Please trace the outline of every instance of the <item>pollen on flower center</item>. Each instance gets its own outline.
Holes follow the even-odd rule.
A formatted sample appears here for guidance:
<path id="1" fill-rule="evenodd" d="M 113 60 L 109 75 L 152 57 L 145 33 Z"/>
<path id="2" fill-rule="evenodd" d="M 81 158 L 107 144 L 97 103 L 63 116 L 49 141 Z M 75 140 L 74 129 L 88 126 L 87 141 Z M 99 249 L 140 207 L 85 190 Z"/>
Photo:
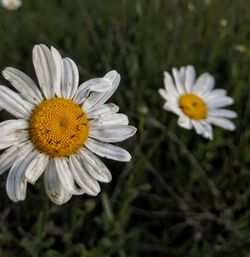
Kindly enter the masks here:
<path id="1" fill-rule="evenodd" d="M 190 94 L 185 94 L 179 97 L 179 105 L 182 110 L 188 117 L 192 119 L 197 120 L 205 119 L 207 116 L 207 111 L 208 113 L 207 107 L 205 103 L 199 96 L 192 94 L 188 93 Z"/>
<path id="2" fill-rule="evenodd" d="M 54 99 L 44 101 L 34 109 L 29 121 L 31 140 L 38 150 L 45 153 L 51 157 L 59 157 L 68 156 L 78 151 L 82 147 L 88 136 L 89 128 L 89 123 L 84 112 L 81 107 L 76 104 L 71 100 L 60 98 L 52 98 Z"/>

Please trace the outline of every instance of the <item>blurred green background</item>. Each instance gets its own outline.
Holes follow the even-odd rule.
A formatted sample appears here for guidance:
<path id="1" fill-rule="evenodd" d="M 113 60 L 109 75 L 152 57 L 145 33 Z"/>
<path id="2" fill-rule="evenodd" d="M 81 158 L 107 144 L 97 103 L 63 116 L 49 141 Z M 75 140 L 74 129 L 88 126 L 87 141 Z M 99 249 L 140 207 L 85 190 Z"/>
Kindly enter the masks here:
<path id="1" fill-rule="evenodd" d="M 33 186 L 29 185 L 26 201 L 14 204 L 8 199 L 5 188 L 7 172 L 0 177 L 0 257 L 79 257 L 130 257 L 145 256 L 181 257 L 185 256 L 198 257 L 250 257 L 250 153 L 250 131 L 248 127 L 250 116 L 249 104 L 250 64 L 250 1 L 246 0 L 52 0 L 23 0 L 23 7 L 13 12 L 0 8 L 0 69 L 10 66 L 21 69 L 35 79 L 31 53 L 34 44 L 43 43 L 56 47 L 63 56 L 68 56 L 75 60 L 78 65 L 81 81 L 102 76 L 112 68 L 120 72 L 122 79 L 120 86 L 111 100 L 120 106 L 120 110 L 129 116 L 131 124 L 138 128 L 137 136 L 120 144 L 131 152 L 133 160 L 127 164 L 104 160 L 114 176 L 111 184 L 102 184 L 102 193 L 96 197 L 76 196 L 63 206 L 53 205 L 48 199 L 43 187 L 43 178 Z M 197 69 L 198 74 L 207 71 L 215 75 L 217 87 L 228 90 L 229 95 L 235 98 L 235 105 L 230 107 L 240 115 L 236 121 L 237 129 L 234 133 L 215 128 L 215 139 L 211 142 L 200 137 L 193 131 L 188 131 L 178 127 L 176 116 L 162 110 L 163 101 L 157 92 L 163 85 L 163 71 L 192 63 Z M 1 121 L 9 114 L 1 112 Z M 1 76 L 0 83 L 9 85 Z"/>

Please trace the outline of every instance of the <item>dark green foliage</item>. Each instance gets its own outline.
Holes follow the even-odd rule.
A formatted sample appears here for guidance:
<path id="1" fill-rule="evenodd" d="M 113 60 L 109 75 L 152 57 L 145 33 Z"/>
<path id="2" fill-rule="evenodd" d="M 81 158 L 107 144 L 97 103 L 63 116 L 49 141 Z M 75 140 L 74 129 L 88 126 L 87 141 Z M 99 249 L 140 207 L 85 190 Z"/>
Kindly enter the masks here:
<path id="1" fill-rule="evenodd" d="M 131 257 L 144 256 L 181 257 L 185 256 L 198 257 L 250 257 L 250 171 L 250 132 L 248 128 L 250 116 L 250 71 L 250 2 L 246 0 L 145 0 L 23 0 L 23 8 L 13 12 L 0 8 L 0 69 L 10 66 L 19 68 L 35 79 L 31 55 L 33 44 L 42 43 L 55 46 L 63 55 L 73 58 L 79 66 L 81 81 L 104 74 L 111 69 L 117 69 L 123 77 L 120 86 L 112 99 L 130 119 L 130 123 L 138 128 L 137 136 L 121 144 L 132 153 L 133 161 L 125 164 L 105 160 L 113 175 L 111 184 L 102 184 L 102 193 L 96 198 L 85 196 L 72 198 L 69 203 L 62 206 L 55 206 L 48 199 L 44 191 L 42 177 L 35 186 L 29 185 L 26 201 L 19 203 L 13 203 L 8 199 L 5 189 L 6 173 L 0 177 L 0 256 L 7 257 L 73 257 L 77 256 L 90 257 Z M 162 111 L 163 101 L 158 93 L 158 89 L 163 86 L 163 71 L 186 64 L 192 64 L 197 67 L 197 73 L 208 71 L 215 76 L 217 87 L 226 89 L 235 99 L 235 105 L 231 108 L 239 113 L 239 117 L 236 121 L 237 129 L 234 133 L 215 128 L 215 141 L 209 142 L 192 132 L 177 127 L 175 115 Z M 2 111 L 1 120 L 10 116 Z M 1 76 L 0 84 L 8 84 Z"/>

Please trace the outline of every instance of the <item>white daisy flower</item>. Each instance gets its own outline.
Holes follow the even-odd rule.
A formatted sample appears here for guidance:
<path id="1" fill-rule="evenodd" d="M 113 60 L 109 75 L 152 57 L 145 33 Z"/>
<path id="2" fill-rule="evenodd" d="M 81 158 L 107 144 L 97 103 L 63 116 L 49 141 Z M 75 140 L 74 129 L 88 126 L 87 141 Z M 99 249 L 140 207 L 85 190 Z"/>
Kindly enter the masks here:
<path id="1" fill-rule="evenodd" d="M 34 184 L 44 171 L 44 187 L 51 200 L 56 204 L 62 204 L 68 201 L 72 195 L 79 195 L 85 193 L 89 195 L 97 195 L 100 191 L 99 182 L 109 182 L 111 178 L 111 173 L 105 165 L 96 155 L 114 160 L 126 162 L 132 158 L 129 153 L 121 147 L 110 144 L 122 141 L 134 135 L 137 128 L 128 125 L 128 117 L 124 114 L 118 113 L 119 107 L 112 103 L 106 103 L 116 90 L 120 81 L 120 75 L 114 70 L 107 73 L 104 77 L 91 79 L 78 86 L 79 76 L 76 64 L 69 58 L 62 58 L 58 51 L 52 47 L 50 51 L 45 45 L 36 45 L 33 50 L 33 61 L 40 88 L 24 73 L 14 68 L 6 68 L 3 72 L 4 77 L 11 83 L 18 93 L 4 86 L 0 86 L 0 107 L 6 110 L 17 118 L 0 123 L 1 136 L 0 141 L 0 149 L 6 149 L 0 157 L 0 174 L 10 168 L 6 186 L 8 195 L 14 202 L 24 200 L 26 196 L 27 182 Z"/>
<path id="2" fill-rule="evenodd" d="M 164 81 L 165 89 L 160 89 L 159 93 L 166 101 L 163 107 L 165 110 L 173 112 L 179 116 L 178 123 L 181 127 L 188 129 L 194 128 L 196 132 L 204 137 L 213 140 L 213 130 L 211 124 L 218 126 L 231 131 L 235 130 L 235 125 L 229 119 L 237 117 L 237 114 L 233 111 L 225 109 L 223 108 L 234 103 L 233 98 L 227 96 L 226 90 L 222 89 L 214 89 L 215 79 L 210 73 L 202 73 L 196 80 L 195 70 L 193 66 L 188 66 L 186 67 L 181 67 L 179 70 L 175 68 L 172 69 L 173 79 L 168 72 L 164 72 Z"/>
<path id="3" fill-rule="evenodd" d="M 22 5 L 22 1 L 20 0 L 1 0 L 1 4 L 5 9 L 10 10 L 15 10 L 21 7 Z"/>

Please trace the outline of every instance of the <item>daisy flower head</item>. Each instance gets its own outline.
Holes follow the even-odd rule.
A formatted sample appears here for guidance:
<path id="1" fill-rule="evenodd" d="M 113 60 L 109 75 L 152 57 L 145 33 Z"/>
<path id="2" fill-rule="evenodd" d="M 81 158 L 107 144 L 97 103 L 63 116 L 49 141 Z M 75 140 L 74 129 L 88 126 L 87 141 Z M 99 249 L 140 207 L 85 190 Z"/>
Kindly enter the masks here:
<path id="1" fill-rule="evenodd" d="M 211 140 L 213 139 L 213 133 L 212 124 L 231 131 L 235 130 L 235 126 L 233 122 L 228 119 L 237 118 L 237 114 L 233 111 L 223 108 L 234 103 L 233 98 L 227 96 L 226 90 L 222 89 L 214 89 L 215 81 L 213 76 L 208 73 L 202 73 L 196 80 L 195 68 L 190 65 L 179 69 L 173 68 L 172 71 L 173 77 L 168 72 L 164 72 L 164 89 L 159 89 L 159 92 L 166 102 L 163 107 L 165 110 L 170 111 L 179 116 L 178 125 L 187 129 L 195 129 L 196 133 Z"/>
<path id="2" fill-rule="evenodd" d="M 33 49 L 33 62 L 37 78 L 39 83 L 39 87 L 24 73 L 14 68 L 7 67 L 3 72 L 3 76 L 10 82 L 17 92 L 0 85 L 0 107 L 6 110 L 17 118 L 0 123 L 1 138 L 0 143 L 0 149 L 6 149 L 0 157 L 0 174 L 9 169 L 6 187 L 9 198 L 14 201 L 21 201 L 25 199 L 28 182 L 34 184 L 44 172 L 44 184 L 47 194 L 55 204 L 62 204 L 68 201 L 72 195 L 80 195 L 85 193 L 89 195 L 97 195 L 100 191 L 99 182 L 110 182 L 111 174 L 108 168 L 96 155 L 123 162 L 128 162 L 131 158 L 129 153 L 121 147 L 111 144 L 125 140 L 135 134 L 136 128 L 128 125 L 128 117 L 124 114 L 118 113 L 119 107 L 112 103 L 106 103 L 118 87 L 120 80 L 120 75 L 114 70 L 107 73 L 104 77 L 91 79 L 79 85 L 79 75 L 77 65 L 69 58 L 62 58 L 59 52 L 53 47 L 49 48 L 44 45 L 36 45 Z"/>
<path id="3" fill-rule="evenodd" d="M 22 1 L 20 0 L 1 0 L 1 3 L 2 7 L 3 7 L 8 10 L 15 10 L 21 7 L 22 5 Z"/>

